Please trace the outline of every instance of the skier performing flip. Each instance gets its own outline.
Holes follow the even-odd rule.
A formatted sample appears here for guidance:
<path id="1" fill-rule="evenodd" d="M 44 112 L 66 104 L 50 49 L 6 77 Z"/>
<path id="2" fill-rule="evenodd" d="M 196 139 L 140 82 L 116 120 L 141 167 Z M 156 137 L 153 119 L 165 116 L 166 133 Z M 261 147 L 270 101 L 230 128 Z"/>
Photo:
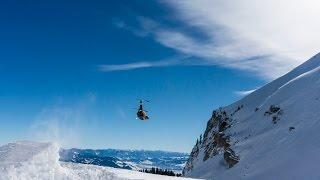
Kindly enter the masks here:
<path id="1" fill-rule="evenodd" d="M 139 118 L 141 120 L 148 120 L 149 118 L 147 114 L 147 112 L 148 111 L 144 110 L 143 105 L 143 100 L 139 100 L 139 108 L 137 114 L 137 118 Z M 144 100 L 147 102 L 150 102 L 148 101 Z"/>

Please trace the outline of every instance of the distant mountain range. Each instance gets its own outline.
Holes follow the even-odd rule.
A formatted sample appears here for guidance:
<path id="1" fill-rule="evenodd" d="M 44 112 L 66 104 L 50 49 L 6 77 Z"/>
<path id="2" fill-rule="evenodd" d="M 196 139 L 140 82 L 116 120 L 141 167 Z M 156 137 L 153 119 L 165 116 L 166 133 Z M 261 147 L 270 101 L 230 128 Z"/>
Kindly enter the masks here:
<path id="1" fill-rule="evenodd" d="M 157 167 L 163 169 L 167 169 L 175 171 L 173 172 L 181 173 L 187 160 L 188 160 L 189 154 L 187 153 L 172 152 L 160 151 L 132 150 L 127 150 L 105 149 L 101 150 L 83 149 L 77 149 L 73 148 L 71 149 L 61 149 L 59 153 L 60 155 L 60 161 L 86 164 L 90 164 L 102 166 L 112 167 L 126 169 L 135 170 L 148 169 L 153 167 Z"/>
<path id="2" fill-rule="evenodd" d="M 85 153 L 91 154 L 90 150 L 60 150 L 59 144 L 47 142 L 47 143 L 42 142 L 24 141 L 16 141 L 0 146 L 0 180 L 139 180 L 192 180 L 188 178 L 164 176 L 156 174 L 136 172 L 136 171 L 114 168 L 76 163 L 59 161 L 59 149 L 62 155 L 75 155 L 74 158 L 79 157 L 78 154 L 87 154 Z M 90 163 L 91 156 L 87 159 Z M 156 152 L 154 156 L 158 156 Z M 160 157 L 163 156 L 159 152 Z M 114 150 L 108 150 L 112 152 Z M 145 152 L 141 152 L 142 155 Z M 169 157 L 173 157 L 170 154 Z M 107 162 L 106 160 L 101 162 Z M 146 152 L 145 154 L 149 156 Z"/>

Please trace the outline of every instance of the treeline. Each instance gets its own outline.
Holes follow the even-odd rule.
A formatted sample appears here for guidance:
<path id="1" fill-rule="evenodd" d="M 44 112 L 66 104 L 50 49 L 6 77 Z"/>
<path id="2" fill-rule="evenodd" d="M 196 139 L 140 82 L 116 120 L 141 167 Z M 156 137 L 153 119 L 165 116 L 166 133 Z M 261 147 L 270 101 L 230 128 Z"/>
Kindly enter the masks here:
<path id="1" fill-rule="evenodd" d="M 170 176 L 178 176 L 178 177 L 182 175 L 181 173 L 175 173 L 174 171 L 165 169 L 164 170 L 159 168 L 155 168 L 153 167 L 150 169 L 143 169 L 139 171 L 141 172 L 155 174 Z"/>

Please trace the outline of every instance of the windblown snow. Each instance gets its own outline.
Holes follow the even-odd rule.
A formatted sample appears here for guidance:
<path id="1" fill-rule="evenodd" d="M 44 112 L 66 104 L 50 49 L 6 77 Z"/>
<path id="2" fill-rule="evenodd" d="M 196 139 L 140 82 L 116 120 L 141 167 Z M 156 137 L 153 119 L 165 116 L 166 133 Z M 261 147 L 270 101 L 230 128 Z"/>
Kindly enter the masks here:
<path id="1" fill-rule="evenodd" d="M 209 121 L 203 139 L 193 149 L 184 171 L 184 176 L 211 179 L 244 179 L 257 180 L 255 179 L 296 180 L 304 179 L 313 180 L 320 179 L 320 168 L 319 164 L 320 160 L 320 87 L 320 53 L 287 74 L 257 90 L 241 100 L 229 106 L 215 110 L 212 117 Z"/>
<path id="2" fill-rule="evenodd" d="M 156 175 L 127 170 L 90 165 L 71 163 L 59 162 L 59 146 L 54 143 L 45 143 L 25 141 L 17 141 L 19 142 L 10 143 L 1 147 L 0 148 L 0 179 L 3 180 L 72 180 L 107 180 L 142 179 L 153 179 L 155 180 L 159 179 L 175 180 L 173 179 L 182 180 L 187 178 L 183 178 L 164 176 Z"/>

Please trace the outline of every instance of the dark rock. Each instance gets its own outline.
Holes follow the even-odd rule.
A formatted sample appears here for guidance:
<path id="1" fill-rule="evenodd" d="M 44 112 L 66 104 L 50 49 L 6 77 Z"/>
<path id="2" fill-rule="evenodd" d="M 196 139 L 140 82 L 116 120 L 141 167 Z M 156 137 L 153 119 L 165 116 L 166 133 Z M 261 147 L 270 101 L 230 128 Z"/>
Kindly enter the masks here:
<path id="1" fill-rule="evenodd" d="M 263 114 L 266 115 L 270 115 L 276 113 L 280 111 L 280 107 L 274 106 L 276 105 L 272 105 L 268 108 L 270 109 Z"/>
<path id="2" fill-rule="evenodd" d="M 226 148 L 224 152 L 224 159 L 228 165 L 229 168 L 232 168 L 234 165 L 238 163 L 240 159 L 239 158 L 231 148 Z"/>

